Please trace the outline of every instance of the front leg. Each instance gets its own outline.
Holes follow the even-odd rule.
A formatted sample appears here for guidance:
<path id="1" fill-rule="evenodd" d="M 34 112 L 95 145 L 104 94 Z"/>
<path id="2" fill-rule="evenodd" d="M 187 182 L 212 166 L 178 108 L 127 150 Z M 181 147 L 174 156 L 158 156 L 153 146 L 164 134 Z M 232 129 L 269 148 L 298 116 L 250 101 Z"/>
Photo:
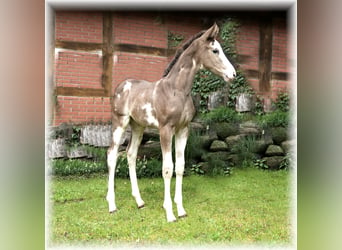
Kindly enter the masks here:
<path id="1" fill-rule="evenodd" d="M 173 132 L 171 127 L 169 126 L 164 126 L 164 127 L 160 129 L 160 140 L 163 158 L 162 175 L 163 175 L 164 183 L 164 199 L 163 208 L 165 209 L 167 220 L 168 222 L 172 222 L 176 221 L 176 218 L 173 213 L 172 206 L 172 202 L 170 189 L 171 185 L 171 180 L 173 173 L 172 149 L 172 142 Z"/>
<path id="2" fill-rule="evenodd" d="M 182 191 L 182 182 L 183 178 L 185 161 L 184 158 L 184 153 L 188 137 L 188 131 L 189 131 L 188 127 L 186 127 L 182 129 L 178 131 L 177 131 L 175 140 L 176 160 L 176 182 L 175 195 L 174 200 L 177 205 L 178 217 L 182 218 L 187 216 L 186 211 L 185 211 L 183 206 Z"/>

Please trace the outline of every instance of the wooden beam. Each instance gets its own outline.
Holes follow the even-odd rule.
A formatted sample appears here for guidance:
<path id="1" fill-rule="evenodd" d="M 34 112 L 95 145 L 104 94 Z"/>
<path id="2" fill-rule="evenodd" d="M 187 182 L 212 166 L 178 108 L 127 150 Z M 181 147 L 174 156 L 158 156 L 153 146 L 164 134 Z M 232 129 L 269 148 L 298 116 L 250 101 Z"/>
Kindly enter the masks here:
<path id="1" fill-rule="evenodd" d="M 74 50 L 88 51 L 101 50 L 102 48 L 102 44 L 98 43 L 88 43 L 80 42 L 66 41 L 56 40 L 55 45 L 56 48 L 60 48 Z"/>
<path id="2" fill-rule="evenodd" d="M 272 74 L 271 76 L 272 80 L 280 80 L 284 81 L 288 80 L 289 77 L 287 72 L 273 72 L 270 74 Z"/>
<path id="3" fill-rule="evenodd" d="M 118 44 L 114 44 L 114 50 L 117 51 L 132 53 L 141 54 L 145 54 L 149 55 L 158 56 L 167 57 L 174 54 L 176 50 L 172 49 L 161 48 L 146 46 L 132 44 L 128 44 L 120 43 Z"/>
<path id="4" fill-rule="evenodd" d="M 110 12 L 104 12 L 103 15 L 103 45 L 102 49 L 103 57 L 102 59 L 103 65 L 102 79 L 101 83 L 107 96 L 111 96 L 112 86 L 112 79 L 113 57 L 113 50 L 114 52 L 113 43 L 113 22 L 112 13 Z"/>
<path id="5" fill-rule="evenodd" d="M 83 88 L 73 87 L 56 87 L 55 90 L 55 95 L 66 96 L 88 97 L 108 97 L 108 96 L 104 89 Z"/>
<path id="6" fill-rule="evenodd" d="M 273 19 L 265 17 L 267 18 L 261 19 L 261 20 L 259 28 L 260 39 L 259 52 L 259 74 L 260 72 L 259 81 L 259 87 L 260 91 L 269 91 L 270 89 L 271 72 L 272 56 L 273 31 L 273 27 L 272 20 Z"/>

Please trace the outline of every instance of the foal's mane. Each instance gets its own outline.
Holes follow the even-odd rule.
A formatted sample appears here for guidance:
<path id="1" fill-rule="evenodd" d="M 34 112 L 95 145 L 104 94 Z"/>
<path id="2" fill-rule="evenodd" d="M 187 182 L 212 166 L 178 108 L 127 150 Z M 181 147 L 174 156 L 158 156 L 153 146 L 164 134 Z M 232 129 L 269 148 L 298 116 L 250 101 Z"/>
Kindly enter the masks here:
<path id="1" fill-rule="evenodd" d="M 183 52 L 192 44 L 192 42 L 202 36 L 205 32 L 205 30 L 203 30 L 193 36 L 185 42 L 181 48 L 177 49 L 177 50 L 174 57 L 170 63 L 169 63 L 168 67 L 164 70 L 163 77 L 166 77 L 178 60 Z"/>

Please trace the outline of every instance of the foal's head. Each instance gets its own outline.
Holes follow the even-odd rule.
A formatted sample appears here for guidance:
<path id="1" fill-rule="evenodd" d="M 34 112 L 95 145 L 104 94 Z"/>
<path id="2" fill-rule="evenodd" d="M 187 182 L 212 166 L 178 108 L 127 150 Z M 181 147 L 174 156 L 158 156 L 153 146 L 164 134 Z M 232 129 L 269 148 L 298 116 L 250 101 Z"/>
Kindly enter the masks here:
<path id="1" fill-rule="evenodd" d="M 196 42 L 198 43 L 198 55 L 199 61 L 205 68 L 222 77 L 226 81 L 227 81 L 235 77 L 236 72 L 233 66 L 226 57 L 219 42 L 216 40 L 219 30 L 218 26 L 215 23 L 211 28 L 206 31 Z"/>

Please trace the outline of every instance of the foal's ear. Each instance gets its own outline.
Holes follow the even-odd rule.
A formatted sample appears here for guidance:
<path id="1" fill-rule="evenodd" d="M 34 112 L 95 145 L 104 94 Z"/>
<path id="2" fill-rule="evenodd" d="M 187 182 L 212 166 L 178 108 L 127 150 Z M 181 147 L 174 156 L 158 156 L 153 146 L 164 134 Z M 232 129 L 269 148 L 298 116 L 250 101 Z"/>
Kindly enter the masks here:
<path id="1" fill-rule="evenodd" d="M 203 34 L 203 38 L 207 40 L 208 41 L 214 41 L 216 38 L 219 32 L 219 28 L 217 24 L 215 22 L 214 25 L 210 28 Z"/>

